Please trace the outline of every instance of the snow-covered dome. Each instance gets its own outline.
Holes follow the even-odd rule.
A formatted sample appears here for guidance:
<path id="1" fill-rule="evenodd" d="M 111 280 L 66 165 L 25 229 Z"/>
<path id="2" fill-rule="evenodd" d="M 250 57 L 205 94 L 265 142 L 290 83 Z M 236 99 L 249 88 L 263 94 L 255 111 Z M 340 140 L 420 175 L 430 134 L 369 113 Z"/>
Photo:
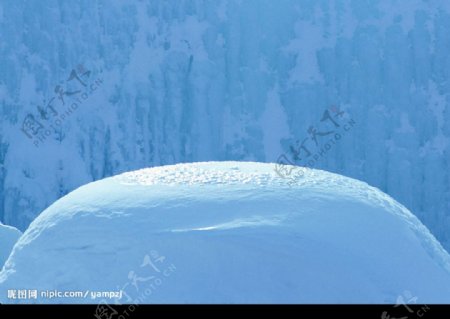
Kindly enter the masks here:
<path id="1" fill-rule="evenodd" d="M 0 270 L 11 252 L 13 246 L 21 235 L 21 232 L 15 228 L 10 226 L 5 225 L 0 222 Z"/>
<path id="2" fill-rule="evenodd" d="M 97 303 L 105 299 L 110 302 L 120 298 L 120 302 L 159 303 L 315 303 L 319 302 L 346 303 L 395 303 L 405 291 L 415 296 L 418 303 L 448 302 L 450 298 L 450 257 L 422 223 L 404 207 L 382 192 L 360 181 L 319 170 L 289 167 L 292 171 L 288 178 L 281 177 L 275 170 L 275 164 L 244 162 L 208 162 L 174 165 L 138 170 L 91 183 L 81 187 L 54 203 L 35 220 L 17 243 L 0 276 L 0 302 Z M 7 298 L 6 291 L 10 286 L 38 290 L 37 299 L 13 300 Z M 48 291 L 65 294 L 50 300 Z M 104 292 L 122 291 L 119 295 Z"/>

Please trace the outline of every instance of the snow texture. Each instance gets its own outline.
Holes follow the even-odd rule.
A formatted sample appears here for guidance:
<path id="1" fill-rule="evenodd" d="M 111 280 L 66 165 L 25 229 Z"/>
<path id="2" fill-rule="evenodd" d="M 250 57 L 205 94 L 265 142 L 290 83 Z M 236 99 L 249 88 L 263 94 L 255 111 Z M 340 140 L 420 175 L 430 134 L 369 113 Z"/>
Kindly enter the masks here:
<path id="1" fill-rule="evenodd" d="M 13 227 L 4 225 L 0 222 L 0 269 L 2 268 L 4 263 L 10 254 L 11 251 L 14 245 L 17 241 L 21 235 L 20 231 Z"/>
<path id="2" fill-rule="evenodd" d="M 60 199 L 39 215 L 19 240 L 0 275 L 0 302 L 76 303 L 98 303 L 105 299 L 91 297 L 94 292 L 123 290 L 122 299 L 115 298 L 107 302 L 150 303 L 395 303 L 406 290 L 420 303 L 448 303 L 450 299 L 450 257 L 430 232 L 410 211 L 387 195 L 363 182 L 328 172 L 306 168 L 302 169 L 302 177 L 290 184 L 274 172 L 274 164 L 247 162 L 206 162 L 172 165 L 129 172 L 87 184 Z M 37 300 L 12 300 L 6 298 L 6 289 L 15 287 L 45 291 L 88 291 L 86 298 L 44 298 L 39 294 Z"/>
<path id="3" fill-rule="evenodd" d="M 315 163 L 314 167 L 362 180 L 379 188 L 407 207 L 450 249 L 450 14 L 450 2 L 446 0 L 261 0 L 93 1 L 17 1 L 0 2 L 0 195 L 0 221 L 24 230 L 37 215 L 59 198 L 86 183 L 131 170 L 174 163 L 219 160 L 274 162 L 281 153 L 289 153 L 290 147 L 307 136 L 306 130 L 319 122 L 324 110 L 334 104 L 347 112 L 357 122 L 352 130 Z M 78 90 L 87 90 L 84 100 Z M 322 138 L 319 150 L 328 139 Z"/>

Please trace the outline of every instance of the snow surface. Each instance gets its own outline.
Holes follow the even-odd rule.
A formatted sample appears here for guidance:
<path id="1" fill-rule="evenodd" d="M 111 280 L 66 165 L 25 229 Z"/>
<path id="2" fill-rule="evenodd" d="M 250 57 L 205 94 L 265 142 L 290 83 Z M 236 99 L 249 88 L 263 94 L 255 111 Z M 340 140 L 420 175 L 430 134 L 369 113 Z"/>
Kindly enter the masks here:
<path id="1" fill-rule="evenodd" d="M 18 230 L 15 228 L 10 226 L 4 225 L 0 222 L 0 269 L 2 268 L 4 263 L 10 254 L 13 247 L 22 233 Z"/>
<path id="2" fill-rule="evenodd" d="M 37 215 L 60 197 L 86 183 L 135 169 L 184 162 L 216 160 L 239 160 L 273 162 L 297 140 L 306 138 L 309 125 L 318 125 L 324 110 L 332 105 L 341 106 L 358 124 L 318 162 L 315 167 L 362 180 L 381 189 L 410 209 L 450 251 L 450 67 L 450 0 L 326 0 L 228 0 L 127 1 L 117 0 L 77 1 L 15 1 L 0 1 L 0 180 L 0 221 L 24 230 Z M 89 82 L 101 77 L 103 83 L 85 103 L 58 125 L 56 121 L 67 111 L 67 106 L 54 102 L 59 115 L 46 120 L 40 119 L 35 108 L 55 96 L 55 85 L 65 85 L 71 71 L 80 64 L 92 71 Z M 20 131 L 25 116 L 30 113 L 36 116 L 50 133 L 37 148 L 33 144 L 42 133 L 30 139 Z"/>
<path id="3" fill-rule="evenodd" d="M 387 195 L 363 182 L 324 171 L 304 168 L 302 176 L 290 184 L 273 170 L 275 165 L 251 162 L 206 162 L 157 167 L 133 171 L 87 184 L 65 196 L 46 209 L 30 226 L 17 243 L 0 276 L 0 302 L 79 303 L 98 303 L 105 299 L 90 297 L 92 292 L 123 290 L 122 300 L 105 298 L 110 302 L 168 303 L 396 303 L 399 297 L 407 290 L 422 303 L 448 303 L 450 299 L 450 257 L 429 231 L 411 212 Z M 45 298 L 39 295 L 37 300 L 12 300 L 6 298 L 6 288 L 88 292 L 85 298 Z"/>

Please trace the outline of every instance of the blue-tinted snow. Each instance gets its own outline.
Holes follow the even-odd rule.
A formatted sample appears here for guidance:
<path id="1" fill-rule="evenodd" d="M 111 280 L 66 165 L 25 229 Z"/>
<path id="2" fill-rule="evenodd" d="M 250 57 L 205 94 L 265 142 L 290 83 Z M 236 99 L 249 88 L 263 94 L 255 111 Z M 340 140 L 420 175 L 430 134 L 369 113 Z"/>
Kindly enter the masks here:
<path id="1" fill-rule="evenodd" d="M 85 185 L 57 201 L 41 214 L 18 241 L 0 276 L 0 302 L 77 303 L 122 302 L 133 303 L 319 303 L 396 303 L 407 291 L 419 303 L 447 303 L 450 299 L 450 257 L 430 232 L 411 212 L 387 195 L 363 182 L 319 170 L 304 169 L 304 178 L 290 185 L 274 171 L 274 165 L 248 162 L 210 162 L 157 167 L 126 173 Z M 40 291 L 37 299 L 7 299 L 7 290 L 15 287 Z M 46 298 L 40 292 L 57 290 L 61 292 L 76 291 L 89 292 L 85 298 Z M 123 290 L 122 299 L 108 298 L 92 298 L 91 293 Z"/>
<path id="2" fill-rule="evenodd" d="M 211 160 L 253 160 L 272 162 L 298 140 L 305 138 L 308 127 L 319 123 L 323 111 L 332 105 L 339 106 L 354 118 L 357 125 L 316 163 L 317 167 L 359 179 L 379 188 L 406 206 L 425 223 L 448 249 L 450 244 L 450 148 L 450 55 L 450 6 L 448 0 L 336 1 L 279 0 L 213 1 L 188 0 L 170 1 L 105 1 L 2 1 L 0 5 L 0 160 L 0 220 L 23 230 L 40 212 L 66 193 L 85 183 L 129 170 L 172 163 Z M 93 73 L 82 81 L 103 79 L 101 86 L 60 124 L 41 120 L 50 133 L 38 147 L 20 130 L 25 117 L 31 113 L 37 116 L 37 105 L 42 106 L 55 96 L 55 86 L 66 84 L 72 69 L 80 65 Z M 56 98 L 55 107 L 60 116 L 67 111 Z"/>

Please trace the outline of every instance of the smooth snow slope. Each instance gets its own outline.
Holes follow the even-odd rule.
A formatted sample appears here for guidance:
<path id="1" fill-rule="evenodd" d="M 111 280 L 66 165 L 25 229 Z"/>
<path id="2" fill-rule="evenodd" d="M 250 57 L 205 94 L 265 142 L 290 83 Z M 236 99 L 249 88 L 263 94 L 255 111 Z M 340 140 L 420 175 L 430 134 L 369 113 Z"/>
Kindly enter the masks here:
<path id="1" fill-rule="evenodd" d="M 127 173 L 88 184 L 57 201 L 38 217 L 17 243 L 0 276 L 0 301 L 7 302 L 97 303 L 101 299 L 92 299 L 91 292 L 123 290 L 121 302 L 160 303 L 262 303 L 322 303 L 395 303 L 403 291 L 410 291 L 421 303 L 450 302 L 450 257 L 425 227 L 404 207 L 382 192 L 359 181 L 320 170 L 304 169 L 304 175 L 291 186 L 274 171 L 274 165 L 250 162 L 206 162 L 150 168 Z M 39 294 L 38 300 L 7 300 L 5 290 L 11 288 L 68 291 L 81 291 L 87 298 L 44 298 Z"/>
<path id="2" fill-rule="evenodd" d="M 21 232 L 15 228 L 10 226 L 4 225 L 0 222 L 0 269 L 2 268 L 4 263 L 8 257 L 12 249 L 12 248 L 17 241 L 21 234 Z"/>
<path id="3" fill-rule="evenodd" d="M 355 127 L 316 163 L 315 167 L 359 179 L 379 188 L 409 208 L 450 251 L 450 54 L 450 0 L 244 0 L 44 1 L 0 1 L 0 190 L 0 221 L 25 230 L 38 214 L 62 196 L 89 182 L 140 168 L 184 162 L 227 160 L 274 162 L 283 152 L 293 161 L 290 147 L 308 137 L 308 128 L 314 125 L 319 132 L 333 130 L 320 121 L 324 111 L 332 105 L 340 106 L 356 121 Z M 84 89 L 77 80 L 66 81 L 79 64 L 93 73 L 81 78 L 88 85 L 98 79 L 104 80 L 97 90 L 73 112 L 69 107 L 80 95 L 65 96 L 65 106 L 55 93 L 55 85 L 62 85 L 67 92 Z M 24 120 L 31 113 L 45 128 L 30 138 L 21 131 Z M 47 119 L 37 110 L 55 97 L 56 117 L 48 110 Z M 312 153 L 318 153 L 330 138 L 320 137 L 318 148 L 309 140 L 307 146 Z"/>

